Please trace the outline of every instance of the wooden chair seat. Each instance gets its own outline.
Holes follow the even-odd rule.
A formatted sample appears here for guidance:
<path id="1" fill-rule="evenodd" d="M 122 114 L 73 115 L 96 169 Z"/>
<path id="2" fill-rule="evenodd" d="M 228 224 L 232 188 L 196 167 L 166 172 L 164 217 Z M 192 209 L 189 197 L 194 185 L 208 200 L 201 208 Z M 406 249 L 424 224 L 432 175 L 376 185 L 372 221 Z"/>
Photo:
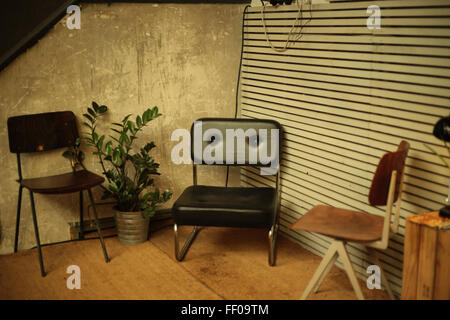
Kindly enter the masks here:
<path id="1" fill-rule="evenodd" d="M 323 205 L 318 205 L 313 208 L 293 224 L 290 228 L 296 230 L 302 230 L 317 233 L 338 239 L 359 242 L 370 242 L 380 240 L 382 236 L 384 217 L 374 215 L 362 212 L 355 211 Z"/>
<path id="2" fill-rule="evenodd" d="M 35 178 L 23 179 L 19 181 L 22 186 L 36 193 L 54 194 L 69 193 L 76 192 L 89 189 L 93 187 L 101 184 L 104 182 L 104 178 L 86 170 L 82 170 L 80 171 L 72 172 L 58 175 Z"/>

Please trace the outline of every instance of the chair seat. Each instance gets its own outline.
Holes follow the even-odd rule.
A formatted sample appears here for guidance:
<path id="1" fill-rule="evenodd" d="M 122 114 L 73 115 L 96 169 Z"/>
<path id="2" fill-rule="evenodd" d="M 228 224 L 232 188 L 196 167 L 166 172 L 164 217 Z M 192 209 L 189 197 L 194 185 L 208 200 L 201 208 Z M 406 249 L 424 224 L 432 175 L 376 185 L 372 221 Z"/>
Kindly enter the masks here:
<path id="1" fill-rule="evenodd" d="M 184 190 L 182 194 L 173 205 L 173 215 L 175 223 L 179 225 L 205 226 L 268 228 L 272 226 L 275 212 L 274 208 L 276 201 L 276 192 L 274 188 L 250 188 L 234 187 L 190 186 Z"/>
<path id="2" fill-rule="evenodd" d="M 359 242 L 369 242 L 376 241 L 381 239 L 384 220 L 383 217 L 367 213 L 349 210 L 322 205 L 317 205 L 289 227 L 295 230 L 302 230 L 317 233 L 338 239 Z"/>
<path id="3" fill-rule="evenodd" d="M 23 187 L 27 188 L 33 192 L 38 193 L 52 194 L 71 193 L 91 188 L 104 182 L 104 178 L 87 170 L 82 170 L 80 171 L 73 172 L 57 175 L 44 177 L 25 179 L 20 180 L 19 182 Z"/>

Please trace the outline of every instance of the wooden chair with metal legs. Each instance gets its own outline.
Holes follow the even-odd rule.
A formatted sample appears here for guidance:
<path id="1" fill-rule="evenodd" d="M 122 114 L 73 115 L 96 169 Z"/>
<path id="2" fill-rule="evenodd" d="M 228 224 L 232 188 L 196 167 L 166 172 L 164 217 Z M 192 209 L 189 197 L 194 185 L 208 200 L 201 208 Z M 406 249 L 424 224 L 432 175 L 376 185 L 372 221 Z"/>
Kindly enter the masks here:
<path id="1" fill-rule="evenodd" d="M 193 172 L 193 186 L 187 187 L 174 204 L 172 211 L 174 220 L 175 256 L 178 261 L 182 261 L 198 232 L 200 226 L 247 228 L 264 228 L 268 230 L 269 253 L 268 260 L 270 267 L 276 264 L 276 243 L 278 227 L 278 213 L 280 192 L 279 157 L 281 142 L 281 127 L 279 123 L 272 120 L 242 119 L 205 118 L 195 121 L 191 130 L 191 154 L 194 161 Z M 222 187 L 197 185 L 197 164 L 214 165 L 268 166 L 267 162 L 262 163 L 260 156 L 260 149 L 268 146 L 277 150 L 271 150 L 270 164 L 276 163 L 276 187 L 257 187 L 253 188 L 239 187 Z M 212 162 L 207 159 L 202 158 L 204 151 L 214 146 L 215 151 L 230 157 L 232 161 L 222 159 Z M 193 229 L 182 247 L 179 244 L 178 230 L 179 226 L 193 226 Z M 230 131 L 238 135 L 228 137 Z M 276 137 L 272 137 L 271 132 L 277 132 Z M 268 134 L 263 137 L 261 132 L 265 132 Z M 238 140 L 235 145 L 236 136 Z M 202 132 L 205 132 L 206 139 Z M 212 133 L 209 137 L 208 132 Z"/>
<path id="2" fill-rule="evenodd" d="M 289 227 L 294 230 L 301 230 L 321 234 L 333 238 L 332 242 L 321 263 L 303 293 L 301 299 L 306 299 L 312 291 L 316 293 L 324 279 L 340 256 L 346 272 L 358 299 L 364 299 L 362 292 L 345 246 L 347 242 L 353 242 L 366 246 L 381 271 L 381 281 L 392 300 L 394 297 L 376 249 L 385 250 L 388 246 L 390 232 L 397 233 L 403 185 L 405 161 L 409 150 L 409 143 L 401 141 L 396 152 L 389 152 L 382 157 L 373 178 L 368 198 L 371 206 L 386 206 L 384 217 L 363 212 L 349 210 L 323 205 L 317 205 Z M 394 219 L 391 226 L 391 217 L 394 203 L 396 203 Z"/>
<path id="3" fill-rule="evenodd" d="M 18 198 L 14 252 L 18 250 L 19 231 L 23 188 L 29 189 L 32 216 L 38 252 L 41 275 L 45 277 L 45 271 L 43 261 L 34 197 L 34 193 L 47 194 L 59 194 L 79 192 L 80 206 L 80 237 L 83 238 L 83 191 L 87 190 L 92 207 L 105 261 L 109 262 L 108 256 L 99 224 L 98 216 L 92 194 L 91 188 L 104 183 L 104 178 L 86 170 L 77 170 L 73 168 L 72 172 L 50 176 L 24 179 L 22 175 L 21 154 L 47 151 L 65 147 L 72 147 L 79 136 L 76 123 L 76 119 L 73 113 L 69 111 L 64 111 L 11 117 L 7 120 L 10 151 L 17 154 L 19 192 Z"/>

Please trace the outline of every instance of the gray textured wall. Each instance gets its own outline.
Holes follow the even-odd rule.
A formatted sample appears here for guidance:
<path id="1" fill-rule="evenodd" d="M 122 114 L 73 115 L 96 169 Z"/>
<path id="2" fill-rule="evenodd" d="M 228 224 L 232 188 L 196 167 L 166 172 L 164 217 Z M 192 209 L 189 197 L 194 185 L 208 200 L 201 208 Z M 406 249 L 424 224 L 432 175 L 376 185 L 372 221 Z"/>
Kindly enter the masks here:
<path id="1" fill-rule="evenodd" d="M 0 73 L 0 120 L 2 124 L 0 132 L 0 160 L 3 165 L 3 174 L 0 195 L 0 253 L 12 253 L 13 247 L 17 197 L 17 171 L 15 155 L 9 152 L 6 122 L 8 117 L 16 115 L 65 110 L 72 110 L 79 118 L 93 100 L 110 107 L 109 121 L 119 120 L 128 113 L 141 113 L 145 108 L 157 105 L 163 115 L 142 132 L 140 142 L 153 139 L 158 147 L 154 155 L 161 164 L 161 176 L 155 180 L 159 187 L 172 189 L 175 199 L 192 180 L 192 170 L 190 165 L 174 165 L 170 158 L 172 148 L 176 143 L 170 141 L 170 135 L 175 128 L 189 128 L 195 118 L 214 116 L 233 116 L 236 84 L 240 50 L 241 24 L 243 5 L 197 4 L 112 4 L 83 4 L 80 30 L 69 30 L 66 26 L 66 18 L 62 19 L 45 37 Z M 78 219 L 78 195 L 64 195 L 58 196 L 36 195 L 36 203 L 42 244 L 69 239 L 69 223 Z M 61 150 L 44 154 L 23 156 L 23 173 L 26 178 L 64 172 L 70 169 L 68 162 L 60 156 Z M 20 248 L 30 248 L 35 244 L 28 193 L 24 193 L 23 202 Z M 206 171 L 201 167 L 199 183 L 223 184 L 225 180 L 223 168 Z M 100 169 L 94 157 L 88 152 L 87 167 L 100 173 Z M 111 212 L 104 206 L 100 215 L 111 216 Z M 99 189 L 94 194 L 100 196 Z M 236 181 L 237 174 L 231 180 Z"/>

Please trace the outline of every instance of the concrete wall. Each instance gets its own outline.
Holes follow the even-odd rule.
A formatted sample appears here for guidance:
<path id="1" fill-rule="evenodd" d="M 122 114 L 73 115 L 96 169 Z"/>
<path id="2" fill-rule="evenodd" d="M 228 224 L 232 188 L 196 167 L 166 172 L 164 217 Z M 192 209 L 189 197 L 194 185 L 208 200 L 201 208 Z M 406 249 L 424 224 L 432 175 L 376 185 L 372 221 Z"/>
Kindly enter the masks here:
<path id="1" fill-rule="evenodd" d="M 9 116 L 53 111 L 72 110 L 80 121 L 82 114 L 92 101 L 109 106 L 111 113 L 107 121 L 121 120 L 127 113 L 140 114 L 148 107 L 158 106 L 163 115 L 143 131 L 140 144 L 153 139 L 158 147 L 153 154 L 161 165 L 160 171 L 162 175 L 155 180 L 158 187 L 172 189 L 175 199 L 192 180 L 192 170 L 190 165 L 175 165 L 170 161 L 171 149 L 177 143 L 169 141 L 172 130 L 179 128 L 188 128 L 196 118 L 211 116 L 234 116 L 235 90 L 240 50 L 241 24 L 243 5 L 115 4 L 82 4 L 81 30 L 68 30 L 65 17 L 42 39 L 0 73 L 0 149 L 0 160 L 3 166 L 0 196 L 0 254 L 12 252 L 13 247 L 18 186 L 16 181 L 17 175 L 16 156 L 9 152 L 6 123 Z M 78 195 L 63 195 L 59 196 L 35 195 L 42 244 L 69 239 L 69 223 L 78 220 Z M 43 154 L 23 156 L 23 177 L 34 177 L 70 171 L 69 163 L 61 157 L 62 150 Z M 21 232 L 19 244 L 21 249 L 33 247 L 35 243 L 28 192 L 23 197 Z M 199 170 L 200 183 L 224 184 L 225 180 L 224 168 L 217 168 L 211 171 Z M 88 150 L 87 167 L 94 171 L 101 172 L 96 160 Z M 112 212 L 104 206 L 100 213 L 104 216 L 111 216 Z M 94 190 L 99 200 L 100 190 Z"/>

